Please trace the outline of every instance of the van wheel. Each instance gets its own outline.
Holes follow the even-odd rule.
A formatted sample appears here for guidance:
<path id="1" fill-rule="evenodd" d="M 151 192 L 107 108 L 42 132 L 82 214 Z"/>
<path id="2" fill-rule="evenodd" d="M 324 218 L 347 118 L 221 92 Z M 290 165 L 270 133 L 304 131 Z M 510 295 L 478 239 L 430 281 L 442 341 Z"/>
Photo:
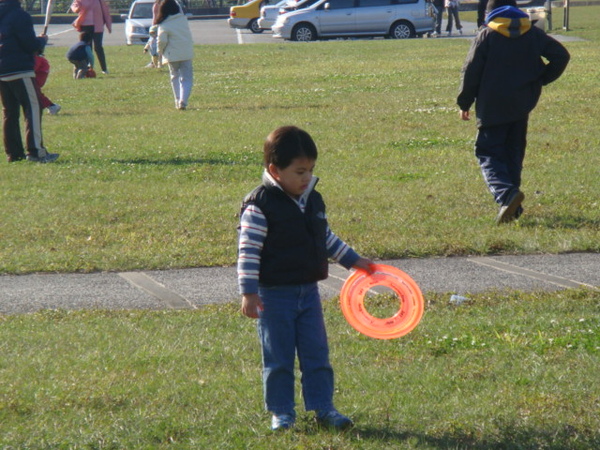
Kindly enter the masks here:
<path id="1" fill-rule="evenodd" d="M 256 17 L 249 22 L 248 27 L 252 32 L 252 33 L 259 34 L 263 32 L 265 30 L 261 28 L 260 28 L 258 24 L 258 20 Z"/>
<path id="2" fill-rule="evenodd" d="M 411 23 L 404 21 L 399 21 L 392 26 L 390 30 L 390 37 L 394 39 L 406 39 L 415 37 L 415 31 L 413 26 Z"/>
<path id="3" fill-rule="evenodd" d="M 309 24 L 299 24 L 294 27 L 291 36 L 292 40 L 295 41 L 307 42 L 316 40 L 316 36 L 317 37 L 315 28 Z"/>

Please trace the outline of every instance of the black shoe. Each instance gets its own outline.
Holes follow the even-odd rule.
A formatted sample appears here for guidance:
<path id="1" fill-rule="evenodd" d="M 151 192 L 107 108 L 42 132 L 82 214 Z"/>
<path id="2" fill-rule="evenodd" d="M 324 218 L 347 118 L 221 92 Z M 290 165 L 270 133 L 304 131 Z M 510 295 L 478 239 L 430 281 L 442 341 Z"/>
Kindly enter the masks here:
<path id="1" fill-rule="evenodd" d="M 517 189 L 512 192 L 507 202 L 502 206 L 501 206 L 498 214 L 496 218 L 496 224 L 507 223 L 512 221 L 516 219 L 516 215 L 525 197 L 521 191 Z"/>

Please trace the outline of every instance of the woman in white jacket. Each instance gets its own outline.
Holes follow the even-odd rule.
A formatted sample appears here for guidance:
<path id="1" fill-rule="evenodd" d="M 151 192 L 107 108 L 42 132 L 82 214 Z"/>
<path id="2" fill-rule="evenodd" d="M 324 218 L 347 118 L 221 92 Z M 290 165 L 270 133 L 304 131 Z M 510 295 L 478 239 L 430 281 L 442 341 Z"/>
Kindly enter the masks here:
<path id="1" fill-rule="evenodd" d="M 171 82 L 175 99 L 176 109 L 186 110 L 193 83 L 193 66 L 192 62 L 194 50 L 192 37 L 187 20 L 176 0 L 161 0 L 156 19 L 158 30 L 157 37 L 159 54 L 162 55 L 163 61 L 168 63 L 169 67 Z"/>

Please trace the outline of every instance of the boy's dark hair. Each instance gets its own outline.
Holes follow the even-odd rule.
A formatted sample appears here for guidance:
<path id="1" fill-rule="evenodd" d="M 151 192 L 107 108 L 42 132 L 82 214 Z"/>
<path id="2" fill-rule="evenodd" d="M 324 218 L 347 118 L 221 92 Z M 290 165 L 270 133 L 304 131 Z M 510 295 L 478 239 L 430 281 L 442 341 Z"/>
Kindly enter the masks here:
<path id="1" fill-rule="evenodd" d="M 318 155 L 317 147 L 311 136 L 305 131 L 295 126 L 283 126 L 270 133 L 265 142 L 264 147 L 264 164 L 267 168 L 271 163 L 280 169 L 284 169 L 290 165 L 295 158 L 306 158 L 316 160 Z"/>
<path id="2" fill-rule="evenodd" d="M 506 6 L 510 6 L 517 7 L 516 0 L 489 0 L 486 9 L 487 13 L 497 8 L 498 8 Z"/>

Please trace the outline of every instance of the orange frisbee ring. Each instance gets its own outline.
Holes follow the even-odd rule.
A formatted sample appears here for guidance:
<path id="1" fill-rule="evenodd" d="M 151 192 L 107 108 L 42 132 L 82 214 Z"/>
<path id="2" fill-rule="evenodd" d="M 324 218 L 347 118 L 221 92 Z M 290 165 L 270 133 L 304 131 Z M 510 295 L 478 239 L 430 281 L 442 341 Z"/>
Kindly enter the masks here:
<path id="1" fill-rule="evenodd" d="M 351 274 L 343 285 L 340 296 L 341 309 L 348 323 L 359 332 L 367 336 L 378 339 L 393 339 L 406 335 L 415 328 L 421 319 L 424 311 L 424 301 L 422 293 L 415 281 L 408 275 L 402 271 L 392 266 L 381 264 L 374 264 L 372 275 L 362 270 L 358 270 Z M 383 286 L 393 290 L 398 297 L 400 305 L 398 310 L 393 316 L 386 318 L 375 317 L 368 313 L 364 304 L 366 294 L 375 286 Z"/>

